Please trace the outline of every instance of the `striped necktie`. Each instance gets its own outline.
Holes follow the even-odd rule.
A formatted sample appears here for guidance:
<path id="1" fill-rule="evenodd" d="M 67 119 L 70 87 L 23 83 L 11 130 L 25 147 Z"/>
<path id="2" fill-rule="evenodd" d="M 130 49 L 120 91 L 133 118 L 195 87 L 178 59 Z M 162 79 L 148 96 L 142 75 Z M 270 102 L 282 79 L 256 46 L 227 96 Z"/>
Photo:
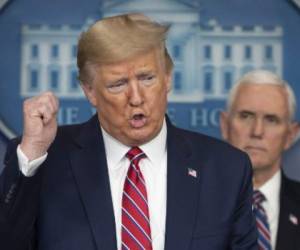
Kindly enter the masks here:
<path id="1" fill-rule="evenodd" d="M 262 205 L 262 202 L 266 200 L 265 196 L 259 191 L 257 189 L 253 194 L 253 211 L 255 215 L 258 232 L 258 240 L 259 250 L 272 250 L 271 243 L 271 238 L 269 225 L 267 215 Z"/>
<path id="2" fill-rule="evenodd" d="M 149 213 L 146 188 L 144 179 L 139 166 L 139 161 L 146 156 L 142 150 L 137 147 L 132 147 L 125 156 L 130 160 L 130 164 L 124 184 L 123 194 L 122 201 L 122 231 L 121 235 L 122 241 L 122 250 L 139 250 L 143 249 L 148 250 L 152 250 L 152 244 L 150 224 Z"/>

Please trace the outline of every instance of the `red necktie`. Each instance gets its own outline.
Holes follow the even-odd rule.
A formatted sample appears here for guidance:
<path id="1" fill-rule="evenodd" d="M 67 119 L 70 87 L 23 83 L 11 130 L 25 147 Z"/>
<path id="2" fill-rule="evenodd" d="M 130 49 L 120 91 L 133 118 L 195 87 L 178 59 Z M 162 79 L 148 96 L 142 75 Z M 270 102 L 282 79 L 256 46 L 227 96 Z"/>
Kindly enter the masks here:
<path id="1" fill-rule="evenodd" d="M 152 250 L 152 245 L 150 224 L 149 213 L 146 188 L 144 179 L 139 166 L 139 161 L 146 156 L 142 150 L 137 147 L 132 147 L 125 156 L 130 160 L 130 164 L 124 184 L 123 194 L 122 201 L 122 250 L 138 250 L 143 249 L 148 250 Z"/>

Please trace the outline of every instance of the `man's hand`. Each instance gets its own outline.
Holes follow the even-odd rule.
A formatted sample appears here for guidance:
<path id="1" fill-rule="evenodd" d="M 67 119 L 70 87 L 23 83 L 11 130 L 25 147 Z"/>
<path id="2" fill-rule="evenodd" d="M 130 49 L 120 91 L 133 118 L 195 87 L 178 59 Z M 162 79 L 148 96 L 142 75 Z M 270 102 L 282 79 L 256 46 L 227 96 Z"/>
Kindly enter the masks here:
<path id="1" fill-rule="evenodd" d="M 38 96 L 25 100 L 23 106 L 24 126 L 23 131 L 23 135 L 22 140 L 20 145 L 21 149 L 30 161 L 38 158 L 45 154 L 56 136 L 57 128 L 56 114 L 57 114 L 59 106 L 58 100 L 52 92 L 46 92 Z"/>

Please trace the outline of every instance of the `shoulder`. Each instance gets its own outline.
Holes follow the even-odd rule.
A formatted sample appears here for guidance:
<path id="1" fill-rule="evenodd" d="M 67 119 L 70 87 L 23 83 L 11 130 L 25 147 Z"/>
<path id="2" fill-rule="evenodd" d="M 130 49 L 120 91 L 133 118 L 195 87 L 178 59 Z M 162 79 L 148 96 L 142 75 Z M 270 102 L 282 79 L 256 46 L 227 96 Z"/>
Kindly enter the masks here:
<path id="1" fill-rule="evenodd" d="M 248 178 L 252 176 L 252 169 L 251 165 L 250 160 L 247 154 L 227 143 L 221 140 L 202 134 L 174 127 L 171 127 L 171 132 L 169 136 L 173 137 L 172 142 L 177 145 L 181 148 L 187 148 L 193 160 L 192 161 L 196 162 L 204 166 L 203 171 L 207 171 L 209 173 L 217 174 L 221 179 L 225 178 L 231 180 L 243 178 Z"/>
<path id="2" fill-rule="evenodd" d="M 235 159 L 240 158 L 244 158 L 242 159 L 248 158 L 246 154 L 240 150 L 226 142 L 222 140 L 200 133 L 186 130 L 181 128 L 173 127 L 172 130 L 173 130 L 172 134 L 180 139 L 182 143 L 187 143 L 192 150 L 197 152 L 204 151 L 206 155 L 210 155 L 214 156 L 218 155 L 219 158 L 233 158 Z"/>
<path id="3" fill-rule="evenodd" d="M 53 144 L 62 143 L 67 143 L 76 142 L 76 139 L 80 137 L 88 136 L 92 133 L 96 131 L 98 129 L 100 132 L 100 127 L 98 124 L 97 116 L 94 116 L 87 121 L 83 123 L 77 124 L 59 126 L 57 132 L 57 134 L 55 140 Z M 93 136 L 95 135 L 90 135 Z"/>
<path id="4" fill-rule="evenodd" d="M 58 129 L 57 136 L 64 136 L 76 134 L 80 133 L 81 130 L 92 126 L 96 124 L 95 121 L 96 121 L 96 117 L 94 116 L 89 119 L 89 120 L 82 123 L 67 125 L 59 126 Z"/>
<path id="5" fill-rule="evenodd" d="M 293 180 L 289 178 L 283 173 L 282 182 L 284 195 L 286 195 L 295 200 L 300 204 L 300 182 Z"/>

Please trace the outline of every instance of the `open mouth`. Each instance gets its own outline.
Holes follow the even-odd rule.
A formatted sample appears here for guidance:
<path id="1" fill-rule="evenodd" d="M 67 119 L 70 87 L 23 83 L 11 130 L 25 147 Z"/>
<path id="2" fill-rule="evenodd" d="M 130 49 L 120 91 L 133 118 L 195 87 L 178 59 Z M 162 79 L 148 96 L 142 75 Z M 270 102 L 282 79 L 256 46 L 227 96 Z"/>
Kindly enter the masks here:
<path id="1" fill-rule="evenodd" d="M 135 114 L 135 116 L 134 114 L 130 120 L 130 123 L 132 127 L 136 128 L 140 128 L 144 126 L 146 123 L 146 118 L 144 114 Z"/>

